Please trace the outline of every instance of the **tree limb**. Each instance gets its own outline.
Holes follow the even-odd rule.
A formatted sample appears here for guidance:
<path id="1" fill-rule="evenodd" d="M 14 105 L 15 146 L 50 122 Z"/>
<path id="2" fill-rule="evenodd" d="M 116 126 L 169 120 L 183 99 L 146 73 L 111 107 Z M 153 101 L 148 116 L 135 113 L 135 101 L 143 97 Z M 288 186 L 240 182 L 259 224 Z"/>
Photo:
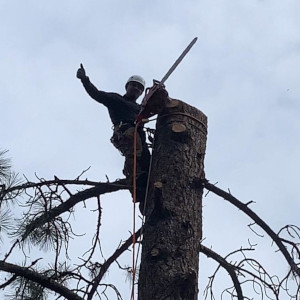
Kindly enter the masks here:
<path id="1" fill-rule="evenodd" d="M 97 182 L 88 180 L 82 180 L 74 179 L 76 180 L 71 180 L 59 179 L 57 178 L 53 180 L 43 180 L 39 182 L 27 182 L 23 184 L 11 187 L 3 191 L 4 194 L 10 193 L 15 191 L 24 190 L 31 188 L 35 188 L 44 186 L 57 185 L 86 185 L 98 187 L 106 184 L 118 186 L 123 186 L 127 183 L 125 179 L 121 179 L 111 183 L 108 182 L 106 183 Z"/>
<path id="2" fill-rule="evenodd" d="M 98 185 L 89 189 L 84 190 L 77 193 L 71 196 L 68 200 L 46 212 L 37 218 L 33 220 L 30 224 L 26 226 L 26 231 L 22 238 L 23 242 L 27 238 L 30 233 L 35 229 L 54 219 L 63 213 L 68 211 L 78 203 L 93 197 L 96 197 L 102 194 L 108 193 L 116 191 L 123 189 L 128 189 L 128 185 L 127 187 L 122 180 L 122 184 L 120 184 L 120 181 L 116 181 L 112 183 L 98 183 Z"/>
<path id="3" fill-rule="evenodd" d="M 236 198 L 230 194 L 210 183 L 206 180 L 202 180 L 203 186 L 208 190 L 225 199 L 238 208 L 242 211 L 258 224 L 270 237 L 276 244 L 283 255 L 290 266 L 292 271 L 296 273 L 300 277 L 300 269 L 294 261 L 290 254 L 282 242 L 282 240 L 264 221 L 254 212 L 248 207 L 248 205 L 243 203 Z"/>
<path id="4" fill-rule="evenodd" d="M 14 274 L 11 278 L 1 285 L 0 284 L 0 289 L 4 289 L 7 285 L 8 286 L 16 280 L 18 276 L 15 275 Z"/>
<path id="5" fill-rule="evenodd" d="M 92 288 L 87 299 L 87 300 L 91 300 L 93 296 L 96 291 L 99 284 L 101 280 L 111 264 L 125 251 L 129 248 L 133 241 L 133 235 L 131 235 L 121 246 L 121 247 L 116 250 L 105 262 L 101 267 L 99 274 L 96 277 L 93 283 Z M 141 234 L 142 228 L 140 228 L 135 234 L 136 239 L 138 239 Z"/>
<path id="6" fill-rule="evenodd" d="M 13 274 L 17 276 L 20 276 L 29 280 L 37 283 L 44 287 L 49 289 L 55 292 L 69 300 L 83 300 L 83 298 L 79 296 L 67 288 L 60 284 L 54 281 L 47 277 L 25 267 L 22 267 L 2 261 L 0 261 L 0 270 Z"/>
<path id="7" fill-rule="evenodd" d="M 237 275 L 235 271 L 235 266 L 229 263 L 221 256 L 212 250 L 202 245 L 200 245 L 200 252 L 204 254 L 208 257 L 213 259 L 219 263 L 229 274 L 231 278 L 234 285 L 235 289 L 237 293 L 237 296 L 239 300 L 243 300 L 244 298 L 241 287 L 241 285 L 237 277 Z"/>

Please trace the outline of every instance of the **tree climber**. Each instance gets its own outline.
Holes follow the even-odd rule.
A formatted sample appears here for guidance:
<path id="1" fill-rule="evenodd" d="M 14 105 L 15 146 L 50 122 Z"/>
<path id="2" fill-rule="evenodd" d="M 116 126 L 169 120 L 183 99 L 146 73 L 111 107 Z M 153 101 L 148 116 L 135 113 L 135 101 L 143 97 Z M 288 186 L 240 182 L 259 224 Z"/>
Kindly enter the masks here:
<path id="1" fill-rule="evenodd" d="M 136 118 L 140 111 L 140 105 L 136 101 L 142 94 L 145 88 L 145 80 L 140 76 L 134 75 L 129 78 L 125 85 L 126 93 L 122 96 L 116 93 L 100 91 L 92 84 L 88 77 L 82 64 L 81 65 L 77 72 L 77 76 L 81 81 L 86 91 L 93 99 L 107 107 L 110 118 L 113 124 L 113 135 L 111 139 L 112 144 L 118 149 L 125 158 L 123 173 L 127 179 L 128 185 L 132 186 L 133 176 L 133 161 L 134 157 L 133 150 L 133 144 Z M 150 159 L 150 153 L 146 141 L 146 137 L 142 125 L 139 125 L 137 131 L 138 131 L 136 148 L 137 168 L 137 202 L 143 202 L 144 198 Z"/>

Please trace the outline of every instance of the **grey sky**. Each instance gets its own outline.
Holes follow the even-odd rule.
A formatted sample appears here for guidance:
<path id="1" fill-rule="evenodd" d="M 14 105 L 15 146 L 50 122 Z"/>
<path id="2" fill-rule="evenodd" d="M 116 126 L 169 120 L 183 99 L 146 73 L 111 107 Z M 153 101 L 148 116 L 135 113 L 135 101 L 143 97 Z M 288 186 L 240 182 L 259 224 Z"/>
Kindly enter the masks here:
<path id="1" fill-rule="evenodd" d="M 105 174 L 112 180 L 122 177 L 123 159 L 110 143 L 111 125 L 106 109 L 89 98 L 75 75 L 80 63 L 84 65 L 93 83 L 100 89 L 124 94 L 124 83 L 131 74 L 143 75 L 149 87 L 153 79 L 160 79 L 191 40 L 197 35 L 198 42 L 166 83 L 170 96 L 187 102 L 203 111 L 208 116 L 209 130 L 205 165 L 207 178 L 224 189 L 230 188 L 232 193 L 243 201 L 256 200 L 252 208 L 276 230 L 288 223 L 299 223 L 300 136 L 300 90 L 299 86 L 300 54 L 300 2 L 296 0 L 265 0 L 141 1 L 91 1 L 32 1 L 0 0 L 1 122 L 1 148 L 8 149 L 16 171 L 34 180 L 34 172 L 43 177 L 75 178 L 84 169 L 91 166 L 88 177 L 94 180 L 106 180 Z M 247 243 L 247 237 L 257 238 L 246 228 L 249 220 L 231 207 L 210 194 L 204 201 L 204 228 L 205 244 L 224 254 Z M 126 239 L 131 228 L 132 206 L 129 193 L 123 192 L 103 197 L 103 248 L 107 256 L 117 246 L 120 239 Z M 83 210 L 76 220 L 78 228 L 85 225 L 89 212 Z M 260 254 L 266 258 L 276 250 L 266 248 Z M 201 282 L 206 283 L 207 272 L 203 270 Z M 224 238 L 227 233 L 232 237 Z"/>

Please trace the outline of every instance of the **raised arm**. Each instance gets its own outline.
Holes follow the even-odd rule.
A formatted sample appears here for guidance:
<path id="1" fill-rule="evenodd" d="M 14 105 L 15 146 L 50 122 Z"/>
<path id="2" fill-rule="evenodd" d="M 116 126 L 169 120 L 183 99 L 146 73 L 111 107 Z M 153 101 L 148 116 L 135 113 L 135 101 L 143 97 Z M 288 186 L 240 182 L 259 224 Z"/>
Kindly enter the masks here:
<path id="1" fill-rule="evenodd" d="M 91 82 L 89 78 L 86 74 L 85 70 L 82 64 L 80 64 L 80 67 L 77 72 L 77 78 L 80 79 L 86 91 L 90 96 L 92 98 L 98 102 L 106 106 L 108 106 L 110 105 L 109 98 L 108 94 L 106 92 L 98 90 Z"/>

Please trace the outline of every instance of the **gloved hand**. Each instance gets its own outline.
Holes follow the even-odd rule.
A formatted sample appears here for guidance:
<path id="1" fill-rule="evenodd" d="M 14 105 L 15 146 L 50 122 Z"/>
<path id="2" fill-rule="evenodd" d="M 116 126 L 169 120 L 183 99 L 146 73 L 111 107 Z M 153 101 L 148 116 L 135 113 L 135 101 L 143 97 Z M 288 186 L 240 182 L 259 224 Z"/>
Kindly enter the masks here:
<path id="1" fill-rule="evenodd" d="M 80 64 L 80 68 L 78 69 L 77 74 L 76 73 L 77 78 L 82 79 L 80 80 L 87 78 L 85 70 L 82 64 Z"/>

